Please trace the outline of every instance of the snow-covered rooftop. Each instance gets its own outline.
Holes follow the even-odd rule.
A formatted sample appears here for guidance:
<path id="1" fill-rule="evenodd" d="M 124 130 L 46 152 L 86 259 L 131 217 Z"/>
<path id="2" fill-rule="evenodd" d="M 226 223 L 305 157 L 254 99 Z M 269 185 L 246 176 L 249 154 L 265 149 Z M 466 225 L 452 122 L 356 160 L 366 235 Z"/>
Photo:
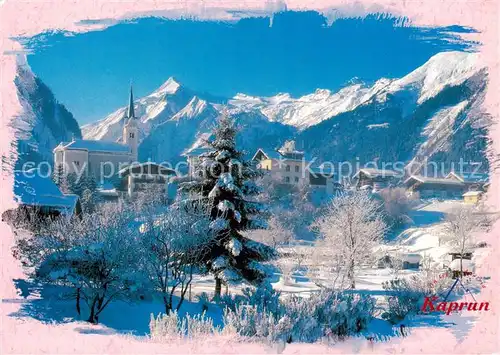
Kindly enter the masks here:
<path id="1" fill-rule="evenodd" d="M 387 169 L 366 168 L 362 168 L 352 177 L 354 177 L 358 176 L 361 172 L 370 177 L 397 177 L 401 175 L 401 173 L 393 170 Z"/>
<path id="2" fill-rule="evenodd" d="M 72 213 L 78 200 L 78 195 L 64 195 L 50 177 L 44 177 L 34 169 L 30 170 L 22 171 L 15 171 L 14 176 L 14 193 L 15 199 L 18 203 L 31 206 L 50 207 L 60 210 L 61 212 Z"/>
<path id="3" fill-rule="evenodd" d="M 465 193 L 461 196 L 465 197 L 470 196 L 475 196 L 482 195 L 483 192 L 481 191 L 469 191 Z"/>
<path id="4" fill-rule="evenodd" d="M 455 186 L 459 186 L 464 185 L 463 182 L 457 180 L 446 178 L 427 177 L 415 175 L 412 175 L 404 182 L 407 183 L 412 180 L 415 180 L 422 183 L 437 184 L 450 185 Z"/>
<path id="5" fill-rule="evenodd" d="M 186 151 L 186 152 L 181 155 L 185 156 L 198 156 L 211 150 L 211 148 L 207 147 L 195 147 L 197 148 L 190 149 Z"/>
<path id="6" fill-rule="evenodd" d="M 452 172 L 447 175 L 447 178 L 455 178 L 463 182 L 468 183 L 485 183 L 489 181 L 489 175 L 486 173 L 476 173 L 478 172 L 462 173 Z"/>
<path id="7" fill-rule="evenodd" d="M 69 142 L 63 142 L 58 145 L 54 150 L 63 149 L 72 149 L 83 150 L 104 152 L 125 153 L 129 153 L 129 147 L 115 142 L 104 141 L 92 140 L 86 140 L 79 139 Z"/>

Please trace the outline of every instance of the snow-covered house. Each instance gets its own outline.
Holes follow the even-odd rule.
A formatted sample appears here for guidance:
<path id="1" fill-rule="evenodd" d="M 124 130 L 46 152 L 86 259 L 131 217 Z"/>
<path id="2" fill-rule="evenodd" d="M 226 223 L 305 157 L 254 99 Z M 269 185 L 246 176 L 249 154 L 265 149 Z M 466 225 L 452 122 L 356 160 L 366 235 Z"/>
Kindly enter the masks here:
<path id="1" fill-rule="evenodd" d="M 314 165 L 310 164 L 311 160 L 307 158 L 305 153 L 296 149 L 294 141 L 287 141 L 279 150 L 266 150 L 259 148 L 252 158 L 258 168 L 264 170 L 284 183 L 291 184 L 304 184 L 313 188 L 324 189 L 327 193 L 332 194 L 335 188 L 333 171 L 321 165 Z"/>
<path id="2" fill-rule="evenodd" d="M 39 217 L 56 217 L 62 215 L 68 216 L 79 215 L 82 211 L 78 195 L 68 194 L 63 194 L 51 178 L 44 175 L 37 169 L 30 169 L 28 170 L 20 170 L 14 172 L 14 193 L 15 201 L 19 204 L 16 210 L 10 211 L 8 214 L 10 219 L 22 218 L 24 219 L 29 218 L 30 213 L 34 213 Z"/>
<path id="3" fill-rule="evenodd" d="M 355 181 L 355 185 L 359 188 L 363 187 L 368 186 L 375 190 L 379 190 L 388 187 L 395 186 L 403 174 L 393 170 L 387 169 L 366 168 L 362 168 L 353 175 L 353 180 Z"/>
<path id="4" fill-rule="evenodd" d="M 144 163 L 135 163 L 120 170 L 118 175 L 120 180 L 120 182 L 118 190 L 126 194 L 130 197 L 132 197 L 137 193 L 143 192 L 152 189 L 160 193 L 166 197 L 168 179 L 176 174 L 175 170 L 166 167 L 162 165 L 150 162 Z"/>
<path id="5" fill-rule="evenodd" d="M 445 177 L 448 179 L 452 179 L 464 183 L 470 191 L 484 191 L 485 185 L 489 183 L 489 175 L 485 173 L 474 172 L 460 173 L 455 172 L 451 172 Z"/>
<path id="6" fill-rule="evenodd" d="M 378 268 L 395 267 L 396 263 L 398 265 L 403 269 L 419 269 L 422 258 L 421 254 L 411 253 L 388 253 L 383 257 L 378 260 L 377 266 Z"/>
<path id="7" fill-rule="evenodd" d="M 418 192 L 421 198 L 431 198 L 454 199 L 460 199 L 467 189 L 467 185 L 460 181 L 454 179 L 446 178 L 424 177 L 425 176 L 411 175 L 404 183 L 407 189 L 410 194 Z"/>
<path id="8" fill-rule="evenodd" d="M 464 203 L 471 204 L 477 204 L 481 200 L 483 193 L 483 191 L 468 191 L 462 195 L 464 200 Z"/>
<path id="9" fill-rule="evenodd" d="M 55 170 L 62 167 L 62 173 L 68 174 L 73 173 L 79 174 L 82 172 L 98 177 L 109 177 L 116 174 L 121 167 L 137 161 L 138 147 L 138 125 L 134 110 L 132 87 L 130 90 L 129 105 L 126 115 L 127 121 L 123 128 L 122 144 L 120 143 L 97 140 L 92 140 L 74 139 L 70 142 L 62 142 L 53 150 Z"/>

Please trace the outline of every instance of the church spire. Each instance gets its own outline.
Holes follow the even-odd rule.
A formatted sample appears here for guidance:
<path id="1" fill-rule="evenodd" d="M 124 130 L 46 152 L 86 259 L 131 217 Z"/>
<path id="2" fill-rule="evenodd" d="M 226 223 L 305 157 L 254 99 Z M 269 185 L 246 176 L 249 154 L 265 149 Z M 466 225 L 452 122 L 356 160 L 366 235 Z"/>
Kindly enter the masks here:
<path id="1" fill-rule="evenodd" d="M 129 105 L 127 115 L 128 118 L 135 118 L 134 105 L 133 97 L 132 84 L 130 86 L 130 90 Z"/>

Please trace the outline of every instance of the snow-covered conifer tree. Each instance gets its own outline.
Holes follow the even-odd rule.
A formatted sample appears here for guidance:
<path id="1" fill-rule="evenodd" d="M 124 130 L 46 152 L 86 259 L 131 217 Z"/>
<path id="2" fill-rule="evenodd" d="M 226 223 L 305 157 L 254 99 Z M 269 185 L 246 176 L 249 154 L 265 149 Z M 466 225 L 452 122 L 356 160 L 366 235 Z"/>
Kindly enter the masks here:
<path id="1" fill-rule="evenodd" d="M 215 298 L 220 297 L 221 284 L 243 280 L 257 284 L 266 277 L 266 269 L 259 262 L 268 260 L 276 255 L 273 248 L 244 237 L 241 232 L 247 230 L 263 228 L 267 225 L 261 215 L 266 208 L 254 198 L 260 190 L 253 181 L 261 175 L 249 161 L 245 161 L 242 152 L 237 150 L 235 140 L 238 130 L 234 122 L 230 117 L 224 115 L 218 120 L 218 124 L 212 131 L 213 139 L 207 142 L 211 149 L 200 156 L 200 163 L 195 168 L 195 177 L 192 181 L 180 183 L 180 191 L 194 200 L 202 199 L 210 203 L 211 228 L 216 231 L 216 237 L 206 261 L 210 272 L 215 276 L 216 283 L 215 290 Z"/>

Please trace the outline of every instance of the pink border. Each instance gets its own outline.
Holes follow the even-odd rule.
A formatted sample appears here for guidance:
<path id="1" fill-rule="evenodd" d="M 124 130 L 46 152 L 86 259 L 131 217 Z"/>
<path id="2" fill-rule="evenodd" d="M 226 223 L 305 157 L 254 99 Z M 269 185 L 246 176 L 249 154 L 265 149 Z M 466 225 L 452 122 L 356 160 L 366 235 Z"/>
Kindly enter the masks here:
<path id="1" fill-rule="evenodd" d="M 13 136 L 8 126 L 10 121 L 20 110 L 13 79 L 15 75 L 15 56 L 11 54 L 24 49 L 8 37 L 23 35 L 33 35 L 49 29 L 64 29 L 78 32 L 100 29 L 76 25 L 77 21 L 84 19 L 122 19 L 154 14 L 176 17 L 186 13 L 197 15 L 201 18 L 228 19 L 232 17 L 223 9 L 233 9 L 254 11 L 271 11 L 282 7 L 279 2 L 255 1 L 206 0 L 202 7 L 198 1 L 187 0 L 179 1 L 132 0 L 126 1 L 70 0 L 6 0 L 0 7 L 0 78 L 1 98 L 0 149 L 3 157 L 12 156 L 11 145 Z M 286 3 L 288 9 L 311 9 L 320 10 L 331 17 L 336 15 L 330 8 L 341 8 L 344 15 L 361 16 L 369 12 L 382 11 L 409 17 L 415 24 L 431 26 L 456 24 L 473 27 L 481 32 L 470 37 L 483 43 L 480 57 L 489 68 L 490 80 L 485 106 L 497 123 L 499 119 L 499 84 L 500 80 L 499 59 L 500 54 L 499 37 L 499 2 L 495 0 L 383 0 L 373 1 L 321 0 L 314 1 L 290 0 Z M 285 353 L 393 352 L 402 353 L 491 353 L 500 351 L 498 331 L 499 325 L 499 299 L 500 289 L 498 273 L 500 223 L 496 223 L 493 229 L 485 238 L 492 245 L 492 249 L 479 273 L 492 276 L 487 288 L 481 293 L 481 299 L 490 301 L 492 310 L 482 314 L 466 339 L 460 345 L 448 329 L 423 329 L 415 331 L 410 337 L 377 344 L 371 349 L 364 343 L 352 342 L 348 345 L 331 349 L 320 346 L 297 345 L 285 348 Z M 242 353 L 260 353 L 268 351 L 261 347 L 251 346 L 240 348 L 228 342 L 223 346 L 183 347 L 168 347 L 140 342 L 132 338 L 113 336 L 101 337 L 81 335 L 65 326 L 31 328 L 24 322 L 6 316 L 13 306 L 3 303 L 2 308 L 2 352 L 30 353 L 43 351 L 65 353 L 161 353 L 165 352 Z M 10 255 L 11 231 L 4 223 L 0 223 L 0 234 L 2 242 L 2 298 L 16 297 L 11 279 L 22 275 L 20 268 Z M 2 171 L 0 191 L 0 212 L 12 206 L 12 178 Z M 496 170 L 488 197 L 488 202 L 499 209 L 500 203 L 500 170 Z M 491 129 L 490 136 L 492 140 L 491 153 L 500 151 L 500 133 L 498 126 Z"/>

